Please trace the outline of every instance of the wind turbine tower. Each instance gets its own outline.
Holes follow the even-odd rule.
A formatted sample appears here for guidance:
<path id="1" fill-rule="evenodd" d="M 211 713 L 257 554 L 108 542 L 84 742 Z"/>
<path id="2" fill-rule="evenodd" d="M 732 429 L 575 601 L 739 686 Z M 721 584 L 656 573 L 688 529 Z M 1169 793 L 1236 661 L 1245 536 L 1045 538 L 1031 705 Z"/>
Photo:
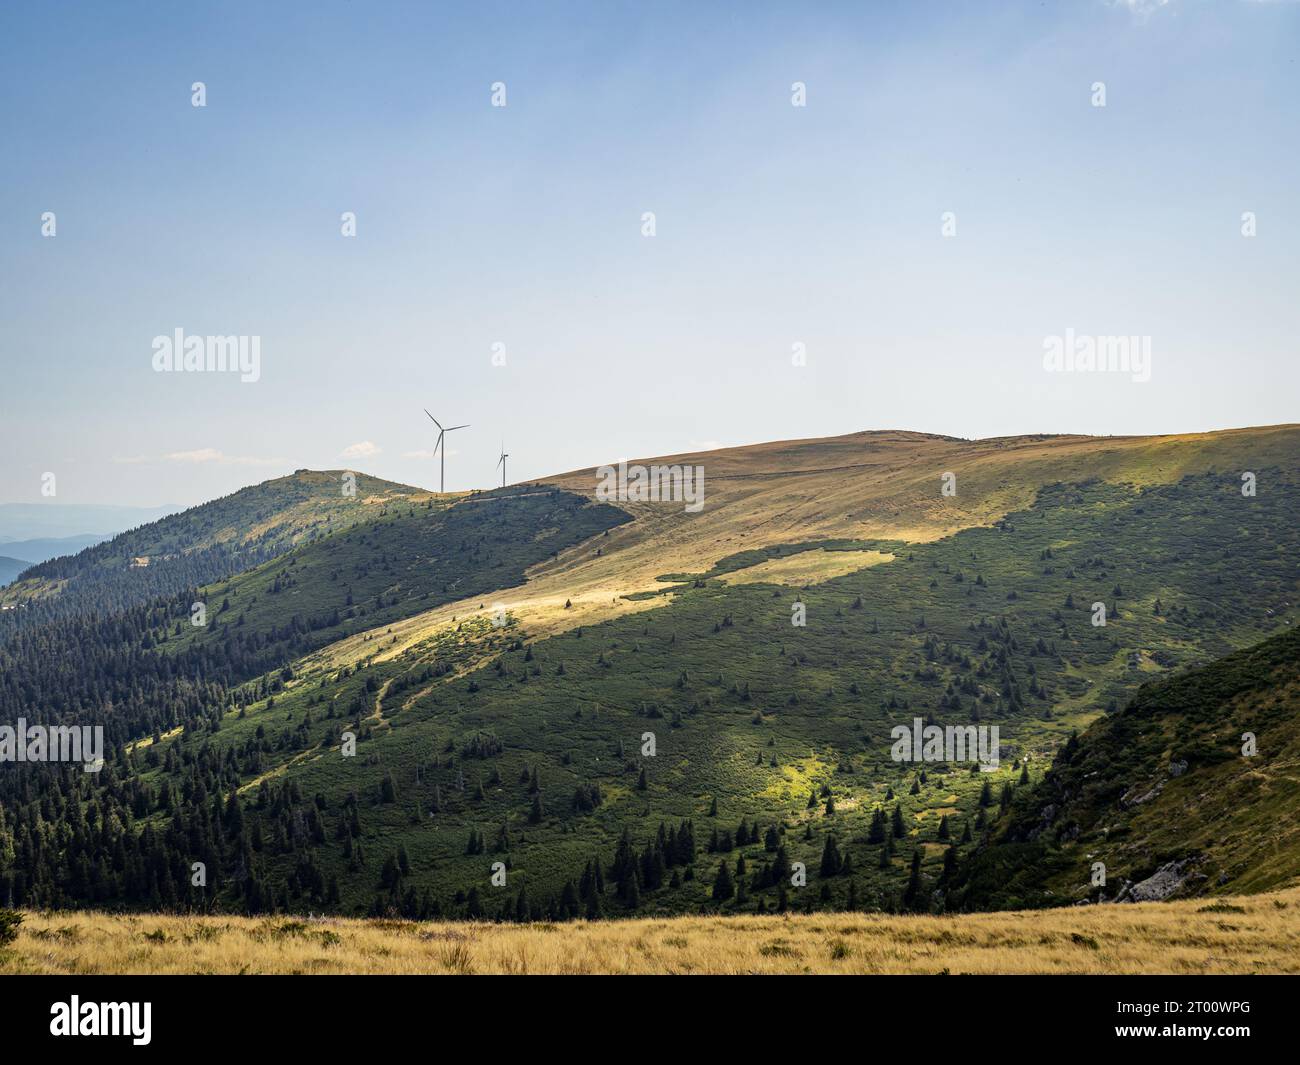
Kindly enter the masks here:
<path id="1" fill-rule="evenodd" d="M 440 451 L 440 493 L 445 491 L 445 459 L 446 455 L 445 436 L 449 432 L 469 427 L 468 425 L 460 425 L 444 428 L 430 412 L 425 408 L 426 414 L 438 428 L 439 432 L 434 451 L 437 455 Z"/>
<path id="2" fill-rule="evenodd" d="M 497 465 L 501 468 L 502 478 L 502 487 L 506 487 L 506 477 L 505 460 L 510 456 L 504 452 L 504 443 L 502 443 L 502 448 Z"/>

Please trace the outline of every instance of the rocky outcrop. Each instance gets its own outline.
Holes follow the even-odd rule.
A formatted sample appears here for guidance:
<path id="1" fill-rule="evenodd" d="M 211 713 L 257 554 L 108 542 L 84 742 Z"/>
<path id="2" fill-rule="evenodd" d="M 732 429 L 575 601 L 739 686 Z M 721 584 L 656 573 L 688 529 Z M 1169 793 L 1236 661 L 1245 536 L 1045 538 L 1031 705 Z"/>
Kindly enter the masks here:
<path id="1" fill-rule="evenodd" d="M 1158 868 L 1150 877 L 1138 882 L 1124 887 L 1116 898 L 1117 902 L 1122 901 L 1135 902 L 1162 901 L 1171 897 L 1177 893 L 1190 881 L 1197 877 L 1191 870 L 1192 859 L 1185 859 L 1180 861 L 1170 862 Z"/>

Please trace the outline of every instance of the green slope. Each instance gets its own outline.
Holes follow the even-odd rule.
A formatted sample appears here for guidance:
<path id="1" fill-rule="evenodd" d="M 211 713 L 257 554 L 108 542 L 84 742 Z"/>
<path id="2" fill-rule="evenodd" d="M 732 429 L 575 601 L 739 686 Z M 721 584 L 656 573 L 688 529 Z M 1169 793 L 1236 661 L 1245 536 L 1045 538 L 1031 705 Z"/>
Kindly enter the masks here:
<path id="1" fill-rule="evenodd" d="M 963 872 L 960 900 L 968 908 L 1012 907 L 1194 894 L 1259 892 L 1290 884 L 1300 875 L 1300 632 L 1294 629 L 1204 666 L 1142 687 L 1120 713 L 1100 720 L 1061 750 L 1044 781 L 1018 800 L 1014 816 Z M 1094 863 L 1105 865 L 1105 883 L 1094 883 Z"/>
<path id="2" fill-rule="evenodd" d="M 763 584 L 724 585 L 710 574 L 683 588 L 666 607 L 532 643 L 517 625 L 465 619 L 395 656 L 340 670 L 309 660 L 267 678 L 248 704 L 135 752 L 102 781 L 71 780 L 83 803 L 111 804 L 103 788 L 123 778 L 137 828 L 179 868 L 197 847 L 206 854 L 211 890 L 224 906 L 461 913 L 510 908 L 565 916 L 565 883 L 581 894 L 583 869 L 595 857 L 609 877 L 625 830 L 641 868 L 635 908 L 607 882 L 602 912 L 676 912 L 708 908 L 719 863 L 745 884 L 747 898 L 725 900 L 723 909 L 779 905 L 775 862 L 805 862 L 810 886 L 786 892 L 793 906 L 940 906 L 946 868 L 1015 807 L 1015 794 L 1049 756 L 1073 727 L 1124 701 L 1155 671 L 1202 661 L 1254 642 L 1297 618 L 1295 476 L 1267 469 L 1268 492 L 1245 501 L 1233 476 L 1207 474 L 1144 490 L 1100 483 L 1048 486 L 1031 509 L 927 545 L 881 545 L 894 560 L 799 591 Z M 326 608 L 350 580 L 403 614 L 420 602 L 423 562 L 402 566 L 411 547 L 377 537 L 406 535 L 397 517 L 333 538 L 347 557 L 307 561 L 329 541 L 245 577 L 238 598 L 250 631 L 271 639 L 302 602 Z M 945 723 L 997 723 L 1006 759 L 996 774 L 932 764 L 921 774 L 890 759 L 890 729 L 917 715 Z M 145 899 L 129 867 L 107 876 L 136 904 L 198 898 L 179 875 Z M 885 856 L 871 824 L 877 806 L 890 822 L 897 805 L 900 828 Z M 234 639 L 238 614 L 197 635 L 181 629 L 180 642 Z M 694 860 L 655 835 L 692 821 Z M 82 879 L 50 877 L 39 899 L 56 902 Z M 337 745 L 344 730 L 358 735 L 357 755 L 344 758 Z M 490 886 L 492 862 L 508 865 L 507 889 Z M 1090 624 L 1092 602 L 1112 607 L 1104 629 Z M 790 624 L 797 595 L 807 607 L 807 627 Z M 656 755 L 642 756 L 645 733 L 655 734 Z M 847 854 L 852 872 L 834 871 Z"/>
<path id="3" fill-rule="evenodd" d="M 389 502 L 358 524 L 203 588 L 207 625 L 190 626 L 188 592 L 154 602 L 121 633 L 131 644 L 104 666 L 113 682 L 138 676 L 140 660 L 165 679 L 261 676 L 238 691 L 194 686 L 164 718 L 147 698 L 126 689 L 135 719 L 185 727 L 115 755 L 101 776 L 52 771 L 0 804 L 0 881 L 30 905 L 81 904 L 552 915 L 803 907 L 937 908 L 983 837 L 1000 838 L 1069 732 L 1124 704 L 1148 679 L 1240 650 L 1296 622 L 1300 544 L 1295 470 L 1261 466 L 1257 498 L 1242 497 L 1237 473 L 1210 471 L 1147 487 L 1097 481 L 1042 486 L 1033 506 L 934 542 L 804 541 L 740 552 L 683 581 L 648 611 L 538 639 L 513 617 L 494 627 L 476 599 L 521 582 L 526 568 L 625 519 L 564 492 L 523 488 L 470 497 L 441 512 L 436 502 Z M 1005 762 L 994 774 L 959 765 L 906 766 L 890 759 L 890 729 L 917 716 L 945 724 L 999 725 Z M 875 565 L 804 588 L 728 581 L 750 566 L 802 561 L 812 548 L 878 552 Z M 420 629 L 421 640 L 394 645 L 385 627 L 436 605 L 471 598 L 468 614 Z M 14 708 L 43 683 L 10 669 L 3 685 Z M 364 631 L 367 649 L 341 656 L 331 643 Z M 722 864 L 741 896 L 711 897 Z M 185 871 L 198 859 L 208 868 L 208 887 L 195 890 Z M 807 865 L 807 887 L 788 887 L 791 862 Z M 91 677 L 71 707 L 110 688 Z M 1092 603 L 1107 603 L 1107 625 L 1092 625 Z M 507 866 L 507 887 L 491 884 L 493 862 Z M 340 752 L 342 733 L 356 734 L 356 756 Z M 797 601 L 807 609 L 807 626 L 790 624 Z"/>
<path id="4" fill-rule="evenodd" d="M 183 613 L 146 643 L 176 654 L 206 646 L 224 645 L 267 666 L 288 663 L 300 655 L 359 631 L 392 623 L 442 604 L 524 582 L 527 568 L 628 520 L 622 511 L 558 489 L 521 487 L 474 494 L 449 507 L 430 499 L 421 504 L 390 503 L 369 520 L 293 550 L 254 569 L 199 589 L 195 598 L 209 611 L 206 625 L 192 624 L 193 603 L 182 603 Z"/>
<path id="5" fill-rule="evenodd" d="M 0 606 L 9 608 L 6 619 L 10 626 L 20 619 L 30 625 L 89 610 L 102 615 L 239 572 L 277 556 L 298 544 L 380 517 L 386 507 L 431 499 L 421 490 L 346 471 L 304 471 L 271 480 L 130 530 L 71 556 L 53 559 L 34 567 L 24 578 L 0 592 Z"/>

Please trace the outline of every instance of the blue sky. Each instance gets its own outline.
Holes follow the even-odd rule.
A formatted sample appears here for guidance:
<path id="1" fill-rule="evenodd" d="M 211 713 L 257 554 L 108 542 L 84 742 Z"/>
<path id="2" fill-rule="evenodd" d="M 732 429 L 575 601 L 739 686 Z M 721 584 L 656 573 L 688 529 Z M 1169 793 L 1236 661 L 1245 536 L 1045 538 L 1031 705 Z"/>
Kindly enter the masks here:
<path id="1" fill-rule="evenodd" d="M 977 437 L 1032 432 L 1161 433 L 1297 421 L 1300 211 L 1300 4 L 1238 0 L 1136 4 L 1083 1 L 1041 4 L 145 4 L 6 3 L 0 15 L 0 501 L 39 502 L 42 473 L 55 472 L 60 503 L 189 504 L 301 467 L 350 468 L 436 488 L 428 407 L 440 418 L 473 425 L 453 438 L 447 487 L 489 486 L 502 436 L 512 481 L 631 456 L 886 427 Z M 261 337 L 261 377 L 153 372 L 151 341 L 175 331 Z M 1044 372 L 1044 338 L 1065 333 L 1150 336 L 1152 379 Z M 357 213 L 357 237 L 340 236 L 342 212 Z M 192 82 L 206 83 L 207 107 L 191 107 Z M 491 84 L 506 83 L 507 107 L 491 107 Z M 807 84 L 807 107 L 790 106 L 795 81 Z M 41 236 L 45 211 L 57 215 L 57 236 Z M 1245 211 L 1256 214 L 1257 236 L 1240 234 Z M 941 235 L 943 213 L 956 214 L 956 236 Z M 656 214 L 656 236 L 641 235 L 645 211 Z M 1097 81 L 1106 83 L 1106 107 L 1090 102 Z"/>

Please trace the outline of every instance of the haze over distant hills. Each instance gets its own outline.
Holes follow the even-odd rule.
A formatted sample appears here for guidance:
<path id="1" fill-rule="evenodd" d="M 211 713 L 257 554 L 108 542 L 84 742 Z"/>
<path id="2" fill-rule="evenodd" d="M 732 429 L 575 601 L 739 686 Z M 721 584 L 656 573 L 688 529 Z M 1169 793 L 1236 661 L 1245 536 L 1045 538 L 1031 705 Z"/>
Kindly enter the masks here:
<path id="1" fill-rule="evenodd" d="M 46 501 L 35 503 L 0 503 L 0 546 L 14 541 L 55 539 L 88 534 L 97 534 L 103 538 L 150 522 L 183 509 L 174 505 L 148 507 L 69 503 Z"/>
<path id="2" fill-rule="evenodd" d="M 10 582 L 20 573 L 31 565 L 27 561 L 0 555 L 0 588 Z"/>
<path id="3" fill-rule="evenodd" d="M 67 504 L 51 501 L 39 503 L 0 503 L 0 588 L 9 583 L 21 572 L 29 567 L 58 557 L 74 555 L 125 530 L 148 524 L 182 509 L 173 505 L 153 507 L 83 504 Z"/>
<path id="4" fill-rule="evenodd" d="M 23 540 L 15 540 L 0 542 L 0 551 L 16 559 L 25 560 L 29 566 L 55 558 L 74 555 L 85 549 L 110 538 L 111 534 L 99 533 L 91 533 L 64 537 Z"/>

